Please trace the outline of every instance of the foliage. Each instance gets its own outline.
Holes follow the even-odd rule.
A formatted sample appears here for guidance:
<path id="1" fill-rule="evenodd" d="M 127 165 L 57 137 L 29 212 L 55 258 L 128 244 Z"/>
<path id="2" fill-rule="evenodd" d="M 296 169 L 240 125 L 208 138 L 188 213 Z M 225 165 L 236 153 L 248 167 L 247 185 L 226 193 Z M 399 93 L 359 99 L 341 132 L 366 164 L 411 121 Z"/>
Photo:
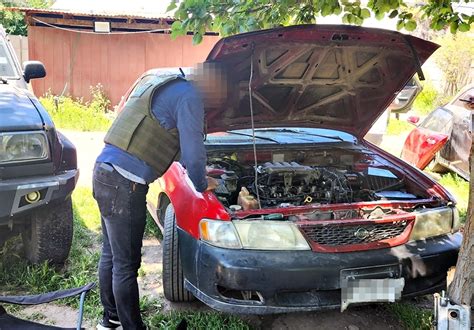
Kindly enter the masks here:
<path id="1" fill-rule="evenodd" d="M 3 26 L 9 34 L 20 35 L 27 36 L 27 27 L 23 13 L 12 11 L 4 9 L 10 7 L 19 7 L 42 8 L 49 8 L 52 4 L 52 0 L 18 0 L 16 1 L 9 0 L 0 2 L 0 25 L 4 25 Z"/>
<path id="2" fill-rule="evenodd" d="M 431 329 L 433 316 L 431 311 L 424 310 L 407 303 L 401 302 L 388 305 L 388 309 L 392 311 L 402 322 L 406 329 L 428 330 Z"/>
<path id="3" fill-rule="evenodd" d="M 186 323 L 188 329 L 211 329 L 242 330 L 247 330 L 251 328 L 243 321 L 234 315 L 222 314 L 215 312 L 197 312 L 193 313 L 187 312 L 179 312 L 175 313 L 155 313 L 147 322 L 150 329 L 177 329 L 178 324 L 184 320 Z"/>
<path id="4" fill-rule="evenodd" d="M 68 129 L 80 131 L 106 131 L 110 126 L 112 122 L 112 115 L 108 110 L 111 103 L 103 91 L 102 85 L 98 85 L 90 88 L 92 99 L 90 102 L 84 102 L 80 99 L 74 99 L 70 97 L 60 96 L 54 96 L 49 93 L 39 99 L 43 105 L 50 114 L 56 126 L 61 129 Z"/>
<path id="5" fill-rule="evenodd" d="M 0 248 L 0 277 L 2 281 L 1 293 L 14 294 L 34 294 L 85 285 L 90 282 L 98 282 L 97 267 L 99 256 L 99 240 L 100 216 L 98 208 L 93 198 L 90 188 L 82 187 L 77 187 L 73 194 L 74 234 L 73 243 L 69 259 L 63 269 L 56 269 L 45 263 L 35 266 L 29 264 L 21 259 L 21 241 L 18 237 L 8 242 L 4 248 Z M 181 320 L 185 319 L 191 329 L 207 328 L 212 329 L 249 329 L 245 322 L 234 316 L 225 315 L 214 312 L 196 313 L 182 312 L 162 313 L 162 305 L 159 300 L 146 297 L 140 299 L 140 306 L 145 322 L 150 329 L 174 329 Z M 101 316 L 102 309 L 99 297 L 98 287 L 88 294 L 85 303 L 85 312 L 86 318 L 96 320 Z M 60 304 L 64 303 L 78 309 L 78 298 L 71 298 L 57 302 Z M 7 305 L 9 312 L 17 315 L 22 308 Z"/>
<path id="6" fill-rule="evenodd" d="M 394 117 L 391 117 L 388 125 L 386 134 L 389 135 L 399 135 L 412 130 L 414 126 L 406 121 L 404 120 L 400 120 Z"/>
<path id="7" fill-rule="evenodd" d="M 421 92 L 416 98 L 413 105 L 414 110 L 418 113 L 422 115 L 426 115 L 435 109 L 438 105 L 437 101 L 439 97 L 438 91 L 434 86 L 430 80 L 427 80 L 420 82 L 424 88 Z"/>
<path id="8" fill-rule="evenodd" d="M 445 82 L 445 94 L 452 96 L 468 82 L 469 74 L 471 66 L 474 61 L 474 39 L 469 35 L 459 34 L 457 35 L 446 35 L 435 41 L 441 45 L 441 47 L 434 55 L 434 60 L 443 73 Z"/>
<path id="9" fill-rule="evenodd" d="M 465 219 L 466 214 L 468 205 L 469 195 L 469 183 L 457 175 L 453 173 L 448 173 L 443 175 L 439 181 L 440 184 L 453 194 L 457 202 L 457 206 L 460 212 L 461 217 Z"/>
<path id="10" fill-rule="evenodd" d="M 341 15 L 344 23 L 359 25 L 366 19 L 374 15 L 378 20 L 386 17 L 397 18 L 397 29 L 415 30 L 417 25 L 412 10 L 401 0 L 370 0 L 366 3 L 362 4 L 360 0 L 353 1 L 345 0 L 298 1 L 294 0 L 283 0 L 271 2 L 264 0 L 184 0 L 178 3 L 173 0 L 167 9 L 170 11 L 176 9 L 175 14 L 177 21 L 172 24 L 172 36 L 184 35 L 189 31 L 194 32 L 193 43 L 200 43 L 205 32 L 210 30 L 219 32 L 224 36 L 232 34 L 255 30 L 295 24 L 315 23 L 318 16 Z M 474 21 L 474 15 L 461 14 L 454 9 L 452 3 L 457 2 L 469 2 L 469 0 L 447 1 L 440 1 L 430 0 L 418 9 L 422 17 L 430 18 L 430 28 L 439 30 L 449 26 L 453 33 L 457 31 L 465 32 L 469 30 L 471 25 Z"/>

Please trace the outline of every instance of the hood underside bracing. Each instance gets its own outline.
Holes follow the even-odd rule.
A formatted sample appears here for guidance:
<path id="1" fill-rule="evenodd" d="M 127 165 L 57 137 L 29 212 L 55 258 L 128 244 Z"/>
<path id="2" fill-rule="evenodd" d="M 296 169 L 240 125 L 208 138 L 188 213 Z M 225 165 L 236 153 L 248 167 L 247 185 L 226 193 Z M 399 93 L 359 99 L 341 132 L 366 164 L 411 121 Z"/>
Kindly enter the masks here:
<path id="1" fill-rule="evenodd" d="M 252 59 L 254 69 L 252 83 L 255 127 L 293 126 L 329 128 L 345 131 L 359 137 L 363 136 L 422 64 L 438 48 L 436 44 L 414 37 L 391 31 L 350 26 L 326 25 L 302 25 L 247 33 L 225 38 L 219 41 L 208 56 L 207 61 L 221 62 L 229 68 L 232 87 L 227 103 L 221 108 L 207 110 L 209 132 L 250 127 L 250 111 L 248 86 Z"/>

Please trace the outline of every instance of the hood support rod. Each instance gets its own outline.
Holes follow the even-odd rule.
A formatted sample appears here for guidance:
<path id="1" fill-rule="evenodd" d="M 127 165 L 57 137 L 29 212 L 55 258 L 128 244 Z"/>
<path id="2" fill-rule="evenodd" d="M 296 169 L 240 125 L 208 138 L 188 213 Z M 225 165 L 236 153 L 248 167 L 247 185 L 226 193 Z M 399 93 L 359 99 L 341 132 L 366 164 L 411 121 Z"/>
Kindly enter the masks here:
<path id="1" fill-rule="evenodd" d="M 418 55 L 410 40 L 408 35 L 404 35 L 404 38 L 406 43 L 410 49 L 414 59 L 415 63 L 416 70 L 420 81 L 424 81 L 425 80 L 425 76 L 424 75 L 421 67 L 421 63 Z"/>
<path id="2" fill-rule="evenodd" d="M 261 203 L 259 194 L 258 181 L 258 163 L 256 147 L 255 125 L 254 121 L 253 100 L 253 86 L 252 86 L 254 70 L 254 60 L 255 44 L 253 43 L 251 44 L 250 65 L 250 72 L 248 88 L 249 96 L 250 107 L 251 123 L 253 142 L 254 166 L 255 188 L 258 205 L 261 210 Z"/>

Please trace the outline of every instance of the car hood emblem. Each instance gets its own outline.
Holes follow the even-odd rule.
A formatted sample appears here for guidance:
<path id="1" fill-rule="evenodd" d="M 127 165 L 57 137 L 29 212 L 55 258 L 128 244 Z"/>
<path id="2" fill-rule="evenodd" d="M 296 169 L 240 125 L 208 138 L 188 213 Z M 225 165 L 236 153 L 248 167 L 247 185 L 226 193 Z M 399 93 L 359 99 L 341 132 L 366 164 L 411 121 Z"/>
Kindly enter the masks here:
<path id="1" fill-rule="evenodd" d="M 364 228 L 359 228 L 354 232 L 354 236 L 359 239 L 361 240 L 365 239 L 370 236 L 371 233 L 366 229 Z"/>

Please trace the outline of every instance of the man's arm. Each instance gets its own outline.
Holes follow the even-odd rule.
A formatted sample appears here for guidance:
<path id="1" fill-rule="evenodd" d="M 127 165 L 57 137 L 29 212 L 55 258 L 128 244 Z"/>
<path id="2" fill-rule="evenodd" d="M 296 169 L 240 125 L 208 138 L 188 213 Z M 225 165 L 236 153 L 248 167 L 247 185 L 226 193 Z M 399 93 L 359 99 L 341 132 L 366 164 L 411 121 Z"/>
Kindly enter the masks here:
<path id="1" fill-rule="evenodd" d="M 201 192 L 205 191 L 208 185 L 206 177 L 206 162 L 207 158 L 203 140 L 204 134 L 204 109 L 202 101 L 199 97 L 184 97 L 178 102 L 177 115 L 177 127 L 179 132 L 181 155 L 180 162 L 186 167 L 188 174 L 196 189 Z"/>

